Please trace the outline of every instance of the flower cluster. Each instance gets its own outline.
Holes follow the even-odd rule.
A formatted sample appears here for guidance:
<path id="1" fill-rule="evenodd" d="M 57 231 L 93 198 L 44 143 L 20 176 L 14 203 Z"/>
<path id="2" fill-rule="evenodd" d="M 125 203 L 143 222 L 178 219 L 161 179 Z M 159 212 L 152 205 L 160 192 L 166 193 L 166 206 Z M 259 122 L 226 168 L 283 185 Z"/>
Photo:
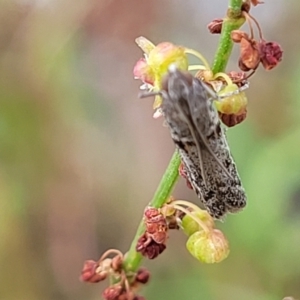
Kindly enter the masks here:
<path id="1" fill-rule="evenodd" d="M 144 52 L 145 57 L 140 59 L 136 64 L 133 71 L 135 78 L 143 81 L 142 89 L 147 89 L 154 92 L 159 92 L 162 88 L 163 77 L 167 74 L 169 66 L 173 64 L 180 70 L 198 71 L 195 76 L 209 85 L 215 91 L 216 107 L 220 114 L 224 114 L 228 116 L 232 115 L 236 116 L 235 120 L 241 121 L 245 119 L 246 114 L 247 100 L 244 90 L 249 86 L 245 76 L 241 81 L 236 78 L 231 78 L 230 74 L 220 73 L 214 75 L 206 59 L 197 51 L 182 46 L 178 46 L 168 42 L 161 43 L 156 46 L 144 37 L 140 37 L 135 40 L 138 45 Z M 159 109 L 162 101 L 159 93 L 155 94 L 154 109 L 156 108 L 155 117 L 162 115 Z M 188 53 L 198 58 L 202 63 L 198 65 L 188 65 Z M 231 117 L 231 122 L 226 122 L 228 118 L 221 118 L 227 126 L 231 126 L 236 125 L 237 121 L 233 123 Z"/>
<path id="2" fill-rule="evenodd" d="M 144 215 L 145 231 L 143 235 L 139 238 L 136 249 L 139 252 L 144 256 L 150 259 L 156 258 L 166 247 L 167 236 L 168 229 L 181 228 L 184 232 L 189 237 L 186 245 L 189 252 L 198 260 L 205 263 L 218 263 L 225 259 L 229 253 L 229 246 L 225 237 L 221 231 L 214 228 L 214 221 L 207 211 L 201 209 L 196 205 L 186 201 L 173 199 L 160 209 L 150 207 L 146 208 Z"/>
<path id="3" fill-rule="evenodd" d="M 125 271 L 123 267 L 123 257 L 122 253 L 117 250 L 111 249 L 104 253 L 101 258 L 97 261 L 89 260 L 85 261 L 84 265 L 82 270 L 80 279 L 85 282 L 96 283 L 104 280 L 108 278 L 111 280 L 109 281 L 115 283 L 110 285 L 103 291 L 102 295 L 103 299 L 108 300 L 144 300 L 144 297 L 136 295 L 136 291 L 139 285 L 145 284 L 149 281 L 150 273 L 144 268 L 140 268 L 136 273 L 128 275 Z M 112 259 L 107 257 L 112 254 L 116 255 Z"/>
<path id="4" fill-rule="evenodd" d="M 260 64 L 267 70 L 273 69 L 282 60 L 282 56 L 283 52 L 281 46 L 277 42 L 271 41 L 266 41 L 263 37 L 262 31 L 257 20 L 249 13 L 251 5 L 256 5 L 262 3 L 261 1 L 252 1 L 246 1 L 242 8 L 242 16 L 247 20 L 250 29 L 250 33 L 247 33 L 241 30 L 233 30 L 231 33 L 231 37 L 232 41 L 239 44 L 240 48 L 239 67 L 242 71 L 246 72 L 251 71 L 255 71 Z M 214 34 L 221 33 L 223 21 L 222 19 L 214 19 L 208 26 L 209 31 Z M 259 37 L 258 39 L 254 37 L 253 23 L 256 25 L 259 33 Z"/>
<path id="5" fill-rule="evenodd" d="M 281 47 L 278 43 L 267 41 L 263 38 L 262 31 L 257 20 L 249 13 L 252 4 L 254 6 L 264 3 L 257 0 L 248 0 L 243 3 L 242 10 L 242 15 L 248 22 L 250 30 L 250 34 L 240 30 L 233 30 L 231 33 L 231 38 L 233 42 L 239 44 L 240 50 L 240 56 L 238 62 L 239 67 L 242 72 L 244 79 L 248 78 L 255 72 L 259 65 L 262 65 L 264 69 L 269 70 L 273 69 L 282 59 L 283 52 Z M 224 124 L 225 124 L 229 127 L 237 125 L 246 118 L 247 112 L 246 98 L 242 94 L 233 96 L 235 97 L 228 97 L 225 101 L 217 102 L 216 103 L 220 118 Z M 207 25 L 209 30 L 214 35 L 222 32 L 223 19 L 215 19 Z M 253 23 L 256 25 L 259 33 L 259 37 L 257 40 L 254 35 Z M 247 76 L 245 72 L 250 72 Z M 226 87 L 223 92 L 227 92 Z M 239 82 L 239 80 L 235 81 L 232 82 Z"/>
<path id="6" fill-rule="evenodd" d="M 150 259 L 154 259 L 165 250 L 166 246 L 167 235 L 168 227 L 167 221 L 165 217 L 158 209 L 150 207 L 146 207 L 144 214 L 144 221 L 146 229 L 144 234 L 140 237 L 137 243 L 136 248 L 137 251 L 142 253 L 142 255 L 147 257 Z"/>
<path id="7" fill-rule="evenodd" d="M 175 64 L 178 69 L 183 70 L 188 70 L 188 60 L 185 51 L 185 47 L 177 46 L 169 42 L 163 42 L 155 46 L 152 42 L 143 37 L 136 38 L 137 45 L 143 50 L 144 54 L 144 58 L 139 59 L 135 65 L 133 71 L 134 77 L 141 80 L 143 84 L 141 88 L 158 91 L 162 88 L 161 83 L 164 75 L 166 75 L 171 64 Z M 160 106 L 161 102 L 160 96 L 157 96 L 154 103 L 154 108 L 158 108 Z"/>

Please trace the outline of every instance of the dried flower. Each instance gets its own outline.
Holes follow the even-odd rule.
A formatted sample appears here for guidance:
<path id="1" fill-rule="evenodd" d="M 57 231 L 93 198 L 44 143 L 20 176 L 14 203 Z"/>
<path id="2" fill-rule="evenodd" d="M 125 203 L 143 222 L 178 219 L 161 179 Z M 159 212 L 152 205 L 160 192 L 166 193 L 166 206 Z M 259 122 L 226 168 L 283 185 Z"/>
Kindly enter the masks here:
<path id="1" fill-rule="evenodd" d="M 209 23 L 207 27 L 210 32 L 210 33 L 215 34 L 220 34 L 222 29 L 223 21 L 223 19 L 215 19 Z"/>
<path id="2" fill-rule="evenodd" d="M 139 238 L 136 247 L 136 251 L 141 253 L 144 256 L 150 258 L 148 259 L 153 259 L 155 258 L 165 250 L 166 246 L 165 244 L 160 244 L 156 242 L 150 237 L 145 233 Z"/>
<path id="3" fill-rule="evenodd" d="M 152 207 L 148 207 L 145 209 L 144 216 L 145 216 L 144 220 L 146 227 L 146 234 L 149 238 L 153 239 L 156 243 L 161 244 L 166 242 L 167 236 L 168 225 L 166 219 L 166 217 L 157 209 Z"/>
<path id="4" fill-rule="evenodd" d="M 279 44 L 275 42 L 267 42 L 263 40 L 259 42 L 260 60 L 263 66 L 266 70 L 270 70 L 274 68 L 282 59 L 283 50 Z"/>
<path id="5" fill-rule="evenodd" d="M 242 37 L 240 43 L 240 52 L 239 67 L 240 65 L 242 71 L 247 71 L 256 69 L 260 61 L 260 55 L 256 40 L 253 40 L 249 39 Z"/>

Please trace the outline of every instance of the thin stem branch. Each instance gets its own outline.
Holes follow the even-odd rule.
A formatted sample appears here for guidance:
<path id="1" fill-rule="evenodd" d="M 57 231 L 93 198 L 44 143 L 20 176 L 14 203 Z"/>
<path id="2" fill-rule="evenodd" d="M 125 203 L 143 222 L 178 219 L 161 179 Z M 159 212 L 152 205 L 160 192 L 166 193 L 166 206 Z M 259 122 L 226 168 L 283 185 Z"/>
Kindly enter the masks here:
<path id="1" fill-rule="evenodd" d="M 241 15 L 241 10 L 242 0 L 230 0 L 226 18 L 224 20 L 220 39 L 213 64 L 212 70 L 214 74 L 220 72 L 224 71 L 231 53 L 233 44 L 230 35 L 231 31 L 239 28 L 244 23 L 244 19 Z M 157 208 L 162 207 L 163 204 L 167 202 L 172 191 L 179 176 L 178 174 L 178 170 L 181 161 L 178 152 L 175 151 L 165 172 L 154 196 L 149 205 Z M 138 269 L 142 260 L 142 255 L 136 251 L 137 240 L 142 236 L 145 230 L 143 220 L 142 220 L 138 228 L 129 250 L 125 257 L 123 265 L 125 270 L 129 273 L 134 272 Z"/>

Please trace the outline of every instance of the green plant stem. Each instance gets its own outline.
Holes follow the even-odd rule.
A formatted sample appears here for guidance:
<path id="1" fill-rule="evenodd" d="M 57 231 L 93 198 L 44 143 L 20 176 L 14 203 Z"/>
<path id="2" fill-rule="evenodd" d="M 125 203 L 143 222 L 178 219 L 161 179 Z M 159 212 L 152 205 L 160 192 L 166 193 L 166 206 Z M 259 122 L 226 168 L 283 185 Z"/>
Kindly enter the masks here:
<path id="1" fill-rule="evenodd" d="M 212 69 L 214 73 L 220 72 L 224 71 L 229 59 L 233 45 L 230 36 L 231 31 L 239 28 L 244 22 L 244 20 L 241 16 L 241 10 L 242 0 L 230 0 L 227 14 L 222 27 L 222 31 L 218 47 L 215 56 Z M 165 172 L 154 196 L 149 206 L 159 208 L 168 200 L 171 193 L 179 176 L 178 174 L 178 170 L 181 161 L 178 152 L 175 151 Z M 135 250 L 138 239 L 143 235 L 145 228 L 142 220 L 136 232 L 130 248 L 125 257 L 123 265 L 127 273 L 134 272 L 138 269 L 142 260 L 142 255 Z"/>
<path id="2" fill-rule="evenodd" d="M 213 63 L 212 70 L 214 74 L 218 72 L 224 72 L 230 56 L 233 47 L 233 43 L 231 39 L 231 32 L 240 28 L 246 20 L 241 16 L 241 10 L 242 0 L 230 0 L 229 7 L 227 12 L 227 16 L 223 20 L 221 36 L 219 42 L 217 50 L 215 54 Z"/>
<path id="3" fill-rule="evenodd" d="M 149 204 L 149 206 L 158 208 L 163 206 L 163 205 L 168 199 L 179 176 L 178 171 L 181 161 L 180 157 L 177 151 L 175 151 L 166 170 L 156 191 L 152 200 Z M 129 250 L 125 258 L 124 262 L 124 266 L 127 271 L 136 271 L 142 259 L 142 255 L 135 250 L 137 242 L 139 238 L 143 234 L 145 229 L 143 220 L 142 220 L 137 230 L 136 234 Z"/>

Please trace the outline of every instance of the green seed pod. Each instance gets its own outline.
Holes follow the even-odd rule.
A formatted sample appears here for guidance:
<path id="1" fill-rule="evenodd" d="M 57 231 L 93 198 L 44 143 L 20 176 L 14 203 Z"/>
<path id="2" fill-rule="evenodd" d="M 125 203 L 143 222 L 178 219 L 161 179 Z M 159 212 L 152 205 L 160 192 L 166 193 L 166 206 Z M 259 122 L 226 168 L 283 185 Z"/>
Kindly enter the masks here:
<path id="1" fill-rule="evenodd" d="M 187 242 L 186 246 L 188 250 L 195 258 L 204 263 L 217 263 L 222 261 L 228 256 L 229 252 L 229 245 L 227 240 L 223 234 L 220 230 L 214 229 L 214 230 L 207 232 L 203 230 L 196 232 L 190 236 Z"/>

